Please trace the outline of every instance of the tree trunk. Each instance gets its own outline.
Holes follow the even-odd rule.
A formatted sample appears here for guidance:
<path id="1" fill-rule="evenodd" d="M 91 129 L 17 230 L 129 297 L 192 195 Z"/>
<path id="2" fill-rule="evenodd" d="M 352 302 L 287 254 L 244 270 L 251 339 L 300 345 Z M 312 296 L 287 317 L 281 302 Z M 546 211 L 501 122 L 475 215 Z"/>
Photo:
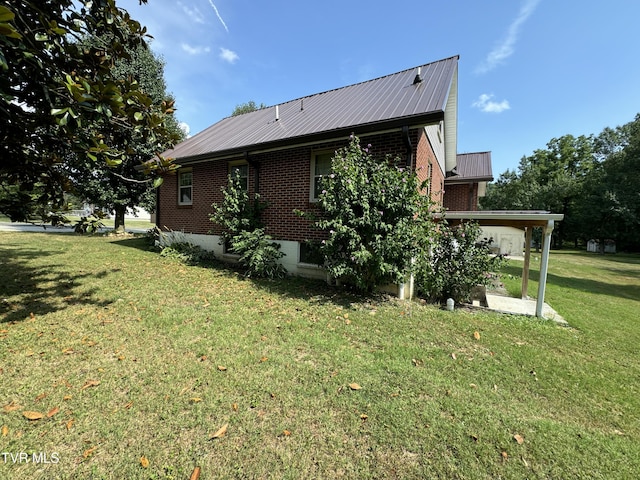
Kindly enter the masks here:
<path id="1" fill-rule="evenodd" d="M 120 205 L 116 205 L 115 207 L 114 230 L 117 232 L 125 232 L 125 217 L 126 207 Z"/>

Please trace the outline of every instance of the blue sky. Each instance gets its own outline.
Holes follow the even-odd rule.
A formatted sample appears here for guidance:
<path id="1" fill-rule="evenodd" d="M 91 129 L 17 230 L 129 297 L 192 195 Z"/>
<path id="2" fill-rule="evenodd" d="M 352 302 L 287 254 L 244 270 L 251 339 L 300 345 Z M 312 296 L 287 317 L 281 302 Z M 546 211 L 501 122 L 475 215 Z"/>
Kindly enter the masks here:
<path id="1" fill-rule="evenodd" d="M 250 101 L 271 105 L 382 76 L 459 54 L 459 117 L 458 153 L 492 150 L 494 176 L 517 166 L 521 157 L 545 146 L 553 138 L 567 134 L 586 135 L 629 122 L 640 112 L 640 42 L 636 33 L 640 10 L 640 2 L 633 0 L 581 1 L 575 0 L 449 0 L 445 2 L 426 1 L 328 0 L 309 2 L 298 0 L 152 0 L 140 7 L 137 0 L 117 0 L 117 4 L 146 26 L 153 37 L 152 49 L 164 58 L 167 90 L 175 96 L 178 119 L 189 126 L 191 136 L 232 113 L 236 105 Z"/>

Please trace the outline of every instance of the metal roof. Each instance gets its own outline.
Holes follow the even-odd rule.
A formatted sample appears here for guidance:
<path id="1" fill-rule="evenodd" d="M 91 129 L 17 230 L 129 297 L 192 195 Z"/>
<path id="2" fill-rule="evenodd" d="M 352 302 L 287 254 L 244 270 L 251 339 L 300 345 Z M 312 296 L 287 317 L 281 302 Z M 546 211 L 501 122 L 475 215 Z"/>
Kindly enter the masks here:
<path id="1" fill-rule="evenodd" d="M 446 178 L 444 182 L 451 183 L 464 183 L 484 181 L 492 181 L 493 179 L 491 160 L 491 152 L 478 152 L 472 153 L 457 154 L 456 158 L 457 160 L 456 173 L 458 174 Z"/>
<path id="2" fill-rule="evenodd" d="M 242 152 L 249 149 L 264 149 L 355 133 L 359 134 L 407 125 L 411 126 L 424 125 L 442 119 L 452 81 L 456 72 L 459 56 L 449 58 L 360 83 L 308 96 L 245 114 L 225 118 L 165 152 L 162 156 L 185 160 L 194 160 Z M 419 67 L 421 82 L 414 83 Z"/>

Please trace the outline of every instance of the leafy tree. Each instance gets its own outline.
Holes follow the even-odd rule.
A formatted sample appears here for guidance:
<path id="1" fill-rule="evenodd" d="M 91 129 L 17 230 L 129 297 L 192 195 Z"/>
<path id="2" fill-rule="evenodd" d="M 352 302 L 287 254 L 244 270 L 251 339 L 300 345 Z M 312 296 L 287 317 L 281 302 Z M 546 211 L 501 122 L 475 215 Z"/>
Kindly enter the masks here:
<path id="1" fill-rule="evenodd" d="M 638 187 L 640 183 L 640 113 L 635 120 L 615 129 L 607 128 L 595 139 L 596 157 L 600 160 L 585 183 L 583 199 L 577 213 L 578 220 L 581 224 L 584 238 L 594 238 L 600 240 L 601 250 L 604 254 L 604 239 L 615 239 L 620 249 L 640 250 L 640 191 Z"/>
<path id="2" fill-rule="evenodd" d="M 580 235 L 580 229 L 575 214 L 581 199 L 583 184 L 595 165 L 592 137 L 566 135 L 559 138 L 554 138 L 547 144 L 547 148 L 535 150 L 533 155 L 522 157 L 517 172 L 508 171 L 500 176 L 498 181 L 488 188 L 486 197 L 481 200 L 482 209 L 509 209 L 544 210 L 564 214 L 565 218 L 554 232 L 554 240 L 557 247 L 562 247 L 563 242 L 569 239 L 576 240 Z"/>
<path id="3" fill-rule="evenodd" d="M 115 0 L 27 0 L 13 1 L 0 0 L 0 151 L 0 185 L 17 187 L 21 194 L 36 195 L 38 205 L 60 205 L 63 201 L 63 192 L 69 189 L 66 173 L 62 167 L 70 155 L 83 154 L 98 164 L 119 165 L 130 144 L 113 145 L 100 131 L 116 126 L 134 133 L 146 143 L 157 143 L 158 136 L 166 138 L 166 115 L 173 112 L 173 104 L 169 100 L 158 109 L 134 78 L 114 79 L 111 70 L 118 59 L 128 57 L 127 49 L 144 42 L 145 29 L 115 4 Z M 109 35 L 113 40 L 109 46 L 88 46 L 81 43 L 80 39 Z M 146 171 L 172 169 L 171 161 L 159 158 L 156 162 L 146 163 Z"/>
<path id="4" fill-rule="evenodd" d="M 251 101 L 241 104 L 237 105 L 232 113 L 232 116 L 236 116 L 266 108 L 267 107 L 263 102 L 258 106 L 253 100 L 249 100 Z"/>
<path id="5" fill-rule="evenodd" d="M 75 192 L 95 206 L 115 212 L 114 224 L 116 229 L 124 229 L 126 211 L 142 204 L 149 208 L 155 208 L 155 190 L 149 182 L 149 176 L 137 170 L 138 166 L 154 156 L 158 150 L 166 149 L 175 142 L 183 140 L 184 135 L 172 113 L 165 117 L 166 131 L 157 135 L 153 142 L 147 140 L 137 132 L 116 124 L 103 127 L 96 133 L 100 135 L 112 145 L 122 149 L 124 153 L 119 164 L 110 167 L 105 164 L 98 164 L 85 154 L 75 155 L 72 161 L 68 161 L 68 175 L 72 180 Z M 127 57 L 116 60 L 111 71 L 113 81 L 130 78 L 138 82 L 140 89 L 148 95 L 152 101 L 150 108 L 162 109 L 162 104 L 173 100 L 167 95 L 163 74 L 164 63 L 154 55 L 146 45 L 139 44 L 133 48 L 127 48 Z M 95 48 L 105 48 L 113 41 L 110 36 L 83 39 L 83 44 L 91 45 Z"/>

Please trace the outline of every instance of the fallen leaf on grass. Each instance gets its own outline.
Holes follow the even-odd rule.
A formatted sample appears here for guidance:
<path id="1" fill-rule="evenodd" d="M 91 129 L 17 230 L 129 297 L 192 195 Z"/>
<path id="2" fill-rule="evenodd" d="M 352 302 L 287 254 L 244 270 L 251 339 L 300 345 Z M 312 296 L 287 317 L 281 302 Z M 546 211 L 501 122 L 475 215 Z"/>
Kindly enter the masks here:
<path id="1" fill-rule="evenodd" d="M 358 384 L 356 383 L 350 383 L 349 386 L 351 390 L 359 390 L 363 388 Z"/>
<path id="2" fill-rule="evenodd" d="M 69 347 L 65 348 L 62 351 L 63 354 L 70 354 L 74 353 L 74 352 L 73 348 Z"/>
<path id="3" fill-rule="evenodd" d="M 9 430 L 7 426 L 8 425 L 3 425 L 2 430 L 2 436 L 5 437 L 8 435 Z"/>
<path id="4" fill-rule="evenodd" d="M 368 419 L 368 415 L 366 414 L 361 414 L 360 416 L 361 420 L 365 421 L 366 420 Z"/>
<path id="5" fill-rule="evenodd" d="M 129 402 L 122 407 L 125 409 L 130 409 L 132 407 L 133 403 L 133 401 L 131 401 Z"/>
<path id="6" fill-rule="evenodd" d="M 262 357 L 260 360 L 260 362 L 266 362 L 268 359 L 268 357 L 264 356 L 266 357 Z"/>
<path id="7" fill-rule="evenodd" d="M 91 448 L 84 451 L 83 454 L 83 458 L 85 458 L 85 459 L 89 457 L 94 453 L 97 448 L 97 446 L 95 446 Z"/>
<path id="8" fill-rule="evenodd" d="M 50 418 L 57 414 L 59 411 L 59 407 L 54 407 L 46 414 L 47 418 Z"/>
<path id="9" fill-rule="evenodd" d="M 141 456 L 140 459 L 140 463 L 143 468 L 148 468 L 150 463 L 148 459 L 144 456 Z"/>
<path id="10" fill-rule="evenodd" d="M 195 467 L 189 479 L 190 480 L 199 480 L 201 468 L 198 466 L 196 467 Z"/>
<path id="11" fill-rule="evenodd" d="M 225 424 L 209 438 L 211 439 L 215 439 L 223 437 L 227 431 L 228 425 L 229 424 Z"/>
<path id="12" fill-rule="evenodd" d="M 480 340 L 480 333 L 477 331 L 475 331 L 473 335 L 475 340 Z"/>
<path id="13" fill-rule="evenodd" d="M 227 367 L 219 365 L 217 368 L 219 371 L 226 371 L 227 369 Z"/>
<path id="14" fill-rule="evenodd" d="M 72 420 L 71 418 L 66 424 L 66 429 L 69 431 L 71 428 L 74 422 L 73 418 Z"/>
<path id="15" fill-rule="evenodd" d="M 190 399 L 190 402 L 193 403 L 197 403 L 202 401 L 202 398 L 198 397 L 194 397 Z"/>
<path id="16" fill-rule="evenodd" d="M 503 460 L 507 460 L 508 459 L 508 455 L 506 451 L 502 451 L 501 454 L 501 456 Z"/>
<path id="17" fill-rule="evenodd" d="M 238 411 L 238 405 L 237 403 L 233 403 L 232 405 L 232 409 L 235 411 Z"/>
<path id="18" fill-rule="evenodd" d="M 13 401 L 12 402 L 4 406 L 3 408 L 5 412 L 9 412 L 17 410 L 21 408 L 20 406 Z"/>
<path id="19" fill-rule="evenodd" d="M 514 440 L 520 445 L 521 445 L 524 443 L 524 439 L 521 435 L 517 434 L 516 433 L 513 437 Z"/>
<path id="20" fill-rule="evenodd" d="M 451 357 L 454 361 L 455 359 L 456 361 L 457 357 L 455 353 L 451 353 Z"/>
<path id="21" fill-rule="evenodd" d="M 41 393 L 43 394 L 39 394 L 35 399 L 35 402 L 38 402 L 47 396 L 47 394 L 45 393 Z"/>
<path id="22" fill-rule="evenodd" d="M 34 411 L 23 411 L 23 416 L 29 420 L 32 421 L 38 420 L 44 418 L 44 416 L 42 413 Z"/>
<path id="23" fill-rule="evenodd" d="M 285 429 L 282 433 L 282 436 L 290 436 L 291 434 L 291 432 Z"/>
<path id="24" fill-rule="evenodd" d="M 72 396 L 71 395 L 67 395 L 62 398 L 64 399 L 62 400 L 67 401 L 72 399 Z"/>
<path id="25" fill-rule="evenodd" d="M 80 390 L 83 390 L 90 387 L 97 386 L 101 383 L 99 380 L 88 380 L 85 384 Z"/>

